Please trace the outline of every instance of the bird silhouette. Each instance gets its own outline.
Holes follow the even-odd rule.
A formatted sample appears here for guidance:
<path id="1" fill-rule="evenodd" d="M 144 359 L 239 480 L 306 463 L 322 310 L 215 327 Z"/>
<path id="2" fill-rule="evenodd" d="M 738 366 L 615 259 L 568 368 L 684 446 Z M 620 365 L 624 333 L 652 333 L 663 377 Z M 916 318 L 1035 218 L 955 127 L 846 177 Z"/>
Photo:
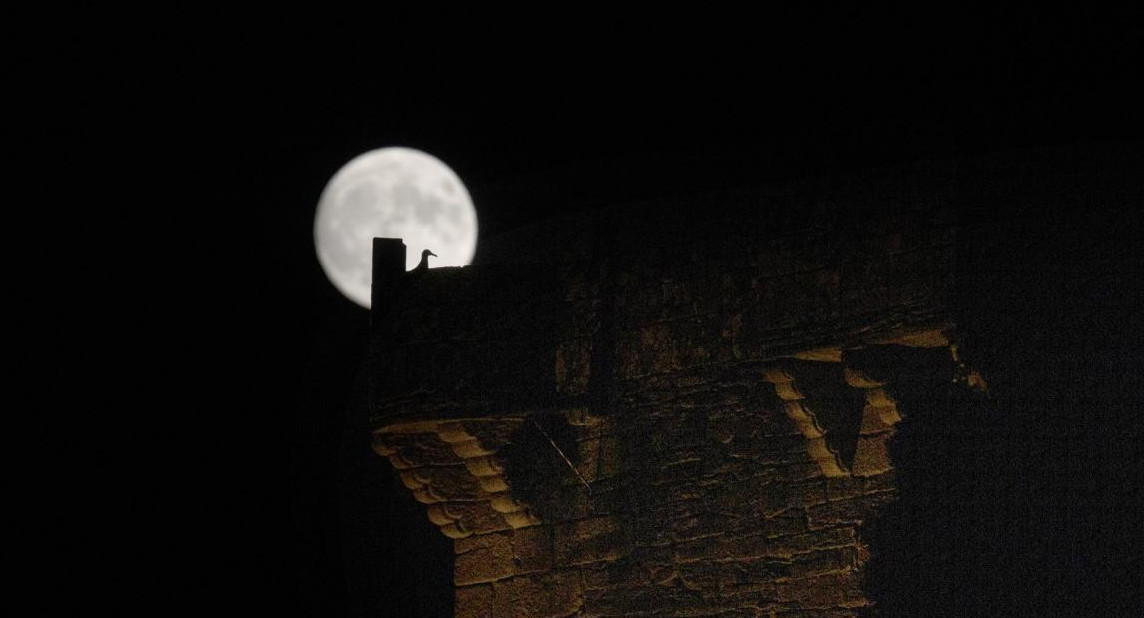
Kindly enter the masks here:
<path id="1" fill-rule="evenodd" d="M 418 273 L 422 273 L 428 270 L 428 256 L 439 257 L 429 249 L 425 249 L 422 253 L 421 261 L 413 270 L 413 272 Z"/>

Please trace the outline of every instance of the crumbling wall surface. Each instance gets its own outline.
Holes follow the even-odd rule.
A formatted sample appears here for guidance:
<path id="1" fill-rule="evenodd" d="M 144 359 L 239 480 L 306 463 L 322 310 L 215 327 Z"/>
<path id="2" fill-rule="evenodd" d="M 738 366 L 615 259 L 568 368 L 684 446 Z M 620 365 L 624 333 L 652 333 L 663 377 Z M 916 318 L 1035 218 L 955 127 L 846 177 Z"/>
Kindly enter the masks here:
<path id="1" fill-rule="evenodd" d="M 958 369 L 948 309 L 953 270 L 952 167 L 920 166 L 837 180 L 831 187 L 792 184 L 736 193 L 701 195 L 586 214 L 529 228 L 483 248 L 479 261 L 463 269 L 437 269 L 409 282 L 384 315 L 374 315 L 371 409 L 376 451 L 388 457 L 435 524 L 455 542 L 456 615 L 469 617 L 534 616 L 853 616 L 871 605 L 863 589 L 863 567 L 872 551 L 863 540 L 863 527 L 895 493 L 894 470 L 886 447 L 902 417 L 935 412 Z"/>

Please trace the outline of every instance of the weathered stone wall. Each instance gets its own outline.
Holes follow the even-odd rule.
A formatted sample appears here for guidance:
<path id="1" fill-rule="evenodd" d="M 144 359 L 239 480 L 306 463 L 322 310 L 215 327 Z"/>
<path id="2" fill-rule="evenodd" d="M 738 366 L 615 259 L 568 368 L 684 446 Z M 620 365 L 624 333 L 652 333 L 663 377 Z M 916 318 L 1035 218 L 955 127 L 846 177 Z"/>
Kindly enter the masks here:
<path id="1" fill-rule="evenodd" d="M 851 616 L 870 604 L 861 584 L 870 548 L 863 542 L 862 527 L 896 491 L 887 445 L 898 420 L 909 414 L 940 414 L 941 394 L 959 374 L 948 309 L 953 280 L 952 167 L 920 166 L 841 180 L 829 189 L 793 184 L 733 193 L 702 195 L 587 214 L 534 226 L 484 247 L 473 266 L 408 276 L 374 321 L 371 411 L 377 452 L 389 457 L 434 523 L 454 540 L 457 616 Z"/>

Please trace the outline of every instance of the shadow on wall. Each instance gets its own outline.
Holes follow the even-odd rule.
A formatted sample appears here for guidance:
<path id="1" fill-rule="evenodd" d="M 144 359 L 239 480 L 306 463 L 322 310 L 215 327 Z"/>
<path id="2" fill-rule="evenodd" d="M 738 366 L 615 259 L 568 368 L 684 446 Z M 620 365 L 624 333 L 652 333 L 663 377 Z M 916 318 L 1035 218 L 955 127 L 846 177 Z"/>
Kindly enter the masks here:
<path id="1" fill-rule="evenodd" d="M 573 470 L 580 462 L 576 429 L 561 414 L 531 414 L 513 434 L 508 445 L 501 450 L 500 455 L 506 466 L 506 474 L 515 498 L 528 505 L 531 511 L 542 520 L 548 522 L 575 519 L 584 499 L 573 499 L 586 491 Z"/>
<path id="2" fill-rule="evenodd" d="M 965 163 L 961 168 L 957 322 L 969 363 L 982 371 L 991 388 L 986 399 L 955 387 L 943 415 L 908 415 L 891 444 L 900 495 L 864 535 L 872 550 L 866 586 L 880 616 L 1072 616 L 1135 615 L 1143 601 L 1138 582 L 1141 552 L 1137 513 L 1141 512 L 1140 410 L 1144 391 L 1139 351 L 1144 335 L 1139 319 L 1141 213 L 1137 205 L 1144 202 L 1139 148 L 1111 146 Z M 926 409 L 926 393 L 903 393 L 905 409 Z"/>
<path id="3" fill-rule="evenodd" d="M 865 615 L 886 617 L 899 616 L 977 616 L 1014 614 L 992 612 L 988 592 L 991 574 L 988 545 L 993 536 L 989 515 L 994 479 L 989 470 L 997 442 L 982 434 L 989 431 L 986 397 L 940 378 L 952 373 L 947 369 L 936 372 L 924 371 L 931 379 L 897 384 L 893 391 L 905 418 L 898 426 L 890 447 L 899 494 L 896 500 L 880 510 L 873 521 L 859 530 L 872 555 L 866 566 L 864 588 L 875 606 Z M 949 352 L 941 350 L 947 364 Z"/>

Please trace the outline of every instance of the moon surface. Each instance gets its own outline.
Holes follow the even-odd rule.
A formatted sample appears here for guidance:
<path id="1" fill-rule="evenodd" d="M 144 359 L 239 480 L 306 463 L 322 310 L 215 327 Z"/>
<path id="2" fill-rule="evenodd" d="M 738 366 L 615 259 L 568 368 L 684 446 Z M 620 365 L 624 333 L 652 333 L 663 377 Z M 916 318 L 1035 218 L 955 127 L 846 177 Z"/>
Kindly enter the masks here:
<path id="1" fill-rule="evenodd" d="M 320 197 L 315 220 L 314 235 L 319 262 L 327 276 L 339 291 L 359 305 L 369 308 L 372 273 L 372 238 L 377 237 L 402 238 L 407 248 L 407 270 L 419 264 L 423 249 L 431 249 L 438 257 L 429 257 L 431 266 L 462 266 L 471 263 L 477 244 L 477 217 L 470 195 L 461 180 L 445 163 L 422 151 L 401 147 L 387 147 L 366 152 L 348 162 L 328 182 Z"/>

